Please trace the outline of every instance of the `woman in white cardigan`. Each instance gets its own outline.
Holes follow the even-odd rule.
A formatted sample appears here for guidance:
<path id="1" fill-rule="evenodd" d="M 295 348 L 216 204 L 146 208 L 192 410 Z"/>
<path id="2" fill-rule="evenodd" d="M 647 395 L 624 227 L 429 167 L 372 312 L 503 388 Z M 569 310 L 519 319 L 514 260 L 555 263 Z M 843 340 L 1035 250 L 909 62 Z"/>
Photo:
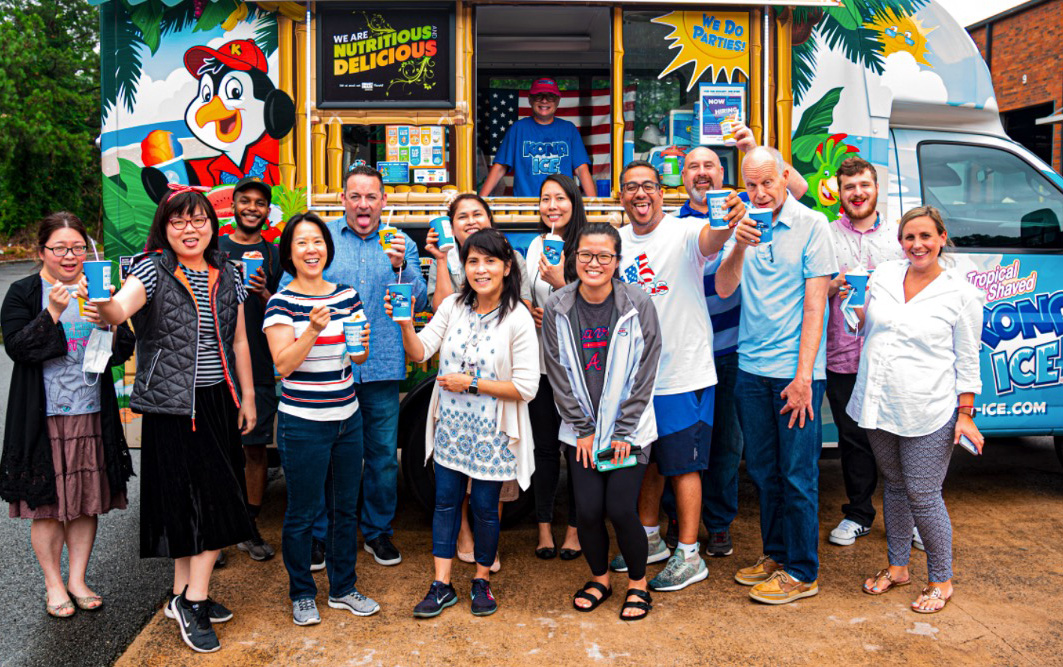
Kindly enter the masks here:
<path id="1" fill-rule="evenodd" d="M 467 279 L 460 292 L 444 299 L 429 323 L 418 334 L 410 321 L 400 322 L 404 347 L 409 358 L 421 363 L 439 351 L 439 372 L 430 405 L 426 437 L 426 456 L 435 458 L 436 500 L 433 522 L 434 580 L 426 597 L 414 609 L 415 618 L 435 617 L 458 600 L 450 579 L 460 522 L 460 510 L 468 479 L 472 479 L 470 503 L 475 546 L 476 576 L 472 581 L 472 614 L 489 616 L 498 608 L 489 586 L 490 568 L 495 559 L 499 536 L 498 500 L 503 481 L 515 479 L 526 490 L 534 467 L 531 430 L 527 404 L 536 394 L 540 377 L 538 349 L 533 318 L 520 299 L 520 279 L 511 245 L 500 231 L 488 228 L 472 234 L 460 248 Z"/>

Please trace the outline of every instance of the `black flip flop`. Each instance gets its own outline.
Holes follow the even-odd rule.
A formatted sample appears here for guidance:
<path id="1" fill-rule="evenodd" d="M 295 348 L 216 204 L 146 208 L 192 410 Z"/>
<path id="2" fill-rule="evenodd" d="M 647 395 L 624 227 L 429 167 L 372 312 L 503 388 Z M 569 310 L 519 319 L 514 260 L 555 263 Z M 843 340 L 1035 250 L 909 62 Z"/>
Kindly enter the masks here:
<path id="1" fill-rule="evenodd" d="M 593 581 L 588 581 L 581 590 L 576 593 L 573 598 L 573 607 L 580 612 L 590 612 L 594 610 L 612 595 L 612 589 Z M 576 604 L 576 599 L 583 599 L 591 602 L 591 606 L 584 608 Z M 588 592 L 591 589 L 597 590 L 601 595 L 601 597 L 596 597 Z"/>
<path id="2" fill-rule="evenodd" d="M 544 560 L 549 560 L 555 558 L 557 555 L 557 551 L 555 547 L 541 547 L 535 549 L 535 554 L 537 558 Z"/>
<path id="3" fill-rule="evenodd" d="M 561 560 L 569 561 L 577 559 L 581 557 L 583 551 L 575 549 L 561 548 L 559 555 Z"/>
<path id="4" fill-rule="evenodd" d="M 637 621 L 646 617 L 652 608 L 652 598 L 648 591 L 644 591 L 636 589 L 628 589 L 626 596 L 629 597 L 633 595 L 642 599 L 638 601 L 626 600 L 622 606 L 620 613 L 620 619 L 623 621 Z M 645 613 L 637 616 L 624 616 L 624 610 L 633 608 L 641 610 Z"/>

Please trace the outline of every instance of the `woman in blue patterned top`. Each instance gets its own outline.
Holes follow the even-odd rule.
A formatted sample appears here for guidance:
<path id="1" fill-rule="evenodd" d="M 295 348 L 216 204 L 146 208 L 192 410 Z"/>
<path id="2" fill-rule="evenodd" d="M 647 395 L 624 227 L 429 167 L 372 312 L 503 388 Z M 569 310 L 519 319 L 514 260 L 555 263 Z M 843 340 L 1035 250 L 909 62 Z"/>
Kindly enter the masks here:
<path id="1" fill-rule="evenodd" d="M 534 464 L 527 403 L 536 393 L 539 380 L 538 346 L 532 314 L 520 299 L 520 279 L 511 245 L 499 230 L 485 229 L 470 235 L 460 250 L 467 279 L 460 292 L 445 298 L 429 323 L 418 334 L 409 320 L 400 323 L 404 348 L 411 359 L 421 363 L 439 352 L 440 367 L 430 405 L 426 437 L 426 456 L 435 458 L 436 504 L 433 521 L 434 580 L 426 597 L 413 611 L 416 618 L 434 617 L 458 600 L 450 579 L 460 521 L 460 508 L 468 480 L 472 479 L 470 500 L 475 546 L 476 576 L 472 581 L 472 614 L 489 615 L 498 609 L 489 585 L 490 569 L 495 560 L 499 535 L 498 501 L 503 481 L 516 479 L 522 488 L 528 488 Z"/>
<path id="2" fill-rule="evenodd" d="M 293 216 L 287 223 L 279 243 L 280 265 L 295 279 L 268 300 L 263 325 L 277 371 L 283 377 L 278 426 L 278 448 L 287 483 L 288 499 L 282 534 L 283 559 L 289 575 L 289 594 L 293 607 L 293 622 L 299 626 L 321 623 L 315 600 L 317 589 L 311 573 L 312 527 L 324 501 L 327 509 L 326 565 L 329 579 L 329 606 L 364 617 L 378 612 L 379 605 L 355 589 L 358 521 L 357 504 L 362 472 L 362 420 L 352 374 L 352 363 L 361 364 L 368 358 L 369 324 L 365 324 L 362 336 L 364 351 L 356 355 L 348 355 L 342 321 L 365 315 L 359 294 L 351 287 L 327 282 L 322 275 L 335 256 L 332 236 L 324 222 L 313 213 Z"/>

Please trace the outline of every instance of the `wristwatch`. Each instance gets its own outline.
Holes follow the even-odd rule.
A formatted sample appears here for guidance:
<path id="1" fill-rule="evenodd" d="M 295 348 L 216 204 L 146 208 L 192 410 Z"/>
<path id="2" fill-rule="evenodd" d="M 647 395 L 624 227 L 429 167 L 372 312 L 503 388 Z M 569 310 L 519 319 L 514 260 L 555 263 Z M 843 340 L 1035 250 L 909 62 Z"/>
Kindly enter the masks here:
<path id="1" fill-rule="evenodd" d="M 474 376 L 471 381 L 471 383 L 467 390 L 468 393 L 472 395 L 478 395 L 478 376 Z"/>
<path id="2" fill-rule="evenodd" d="M 407 260 L 405 259 L 404 258 L 403 262 L 400 267 L 393 267 L 393 271 L 398 274 L 399 273 L 400 273 L 407 268 Z"/>
<path id="3" fill-rule="evenodd" d="M 977 408 L 972 405 L 961 405 L 957 407 L 957 412 L 963 414 L 967 414 L 973 419 L 976 415 L 978 411 Z"/>

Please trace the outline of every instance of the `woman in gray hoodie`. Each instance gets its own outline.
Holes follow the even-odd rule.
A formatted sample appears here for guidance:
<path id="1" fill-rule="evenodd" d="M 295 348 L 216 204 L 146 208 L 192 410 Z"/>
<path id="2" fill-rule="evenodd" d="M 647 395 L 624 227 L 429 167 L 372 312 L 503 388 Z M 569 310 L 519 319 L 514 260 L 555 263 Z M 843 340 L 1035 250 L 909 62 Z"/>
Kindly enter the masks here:
<path id="1" fill-rule="evenodd" d="M 657 314 L 648 297 L 639 287 L 625 284 L 615 278 L 622 248 L 619 233 L 606 223 L 590 224 L 580 232 L 576 257 L 577 280 L 552 294 L 545 309 L 542 328 L 547 372 L 563 423 L 559 436 L 566 445 L 569 474 L 573 476 L 579 539 L 593 577 L 573 598 L 576 611 L 591 612 L 611 595 L 608 573 L 609 540 L 604 520 L 608 516 L 615 530 L 621 553 L 630 565 L 627 598 L 619 615 L 622 620 L 639 620 L 652 609 L 645 576 L 647 544 L 637 510 L 637 498 L 656 432 L 652 395 L 661 347 Z"/>

